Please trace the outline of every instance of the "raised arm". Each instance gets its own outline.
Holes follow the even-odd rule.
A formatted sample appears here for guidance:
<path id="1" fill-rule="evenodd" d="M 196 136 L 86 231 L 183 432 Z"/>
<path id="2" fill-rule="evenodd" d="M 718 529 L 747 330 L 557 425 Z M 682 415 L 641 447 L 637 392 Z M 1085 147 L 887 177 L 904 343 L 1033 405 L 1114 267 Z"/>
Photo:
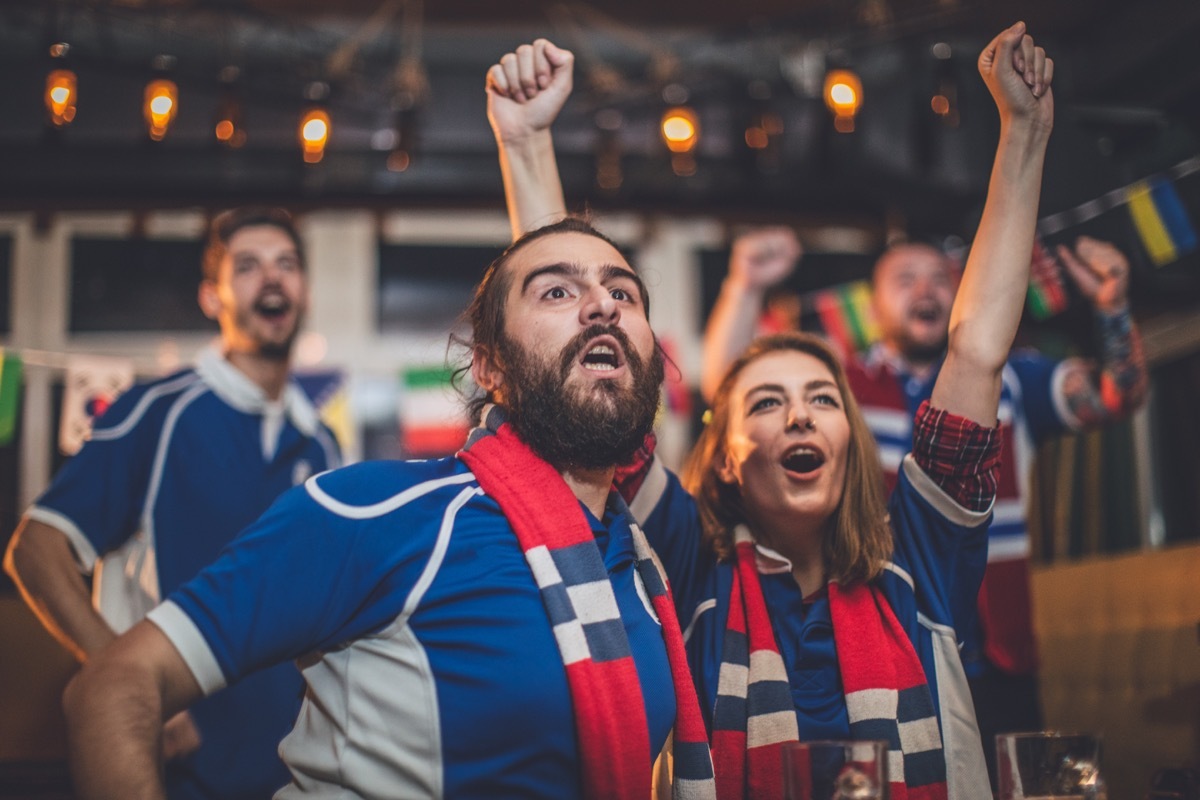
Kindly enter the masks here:
<path id="1" fill-rule="evenodd" d="M 199 699 L 202 692 L 184 661 L 169 640 L 152 622 L 141 621 L 94 658 L 73 678 L 64 695 L 64 708 L 67 715 L 71 770 L 76 793 L 87 800 L 137 800 L 165 798 L 161 763 L 169 744 L 164 740 L 164 720 Z"/>
<path id="2" fill-rule="evenodd" d="M 997 36 L 980 55 L 978 67 L 1000 113 L 1000 136 L 981 221 L 952 307 L 947 355 L 930 398 L 935 406 L 990 427 L 996 425 L 1002 372 L 1017 330 L 1027 289 L 1045 150 L 1053 123 L 1052 62 L 1025 32 L 1025 23 L 1019 22 Z"/>
<path id="3" fill-rule="evenodd" d="M 772 227 L 755 230 L 737 237 L 732 249 L 728 274 L 724 281 L 705 330 L 700 392 L 710 402 L 729 366 L 754 339 L 766 292 L 787 278 L 794 270 L 802 255 L 802 246 L 791 228 Z"/>
<path id="4" fill-rule="evenodd" d="M 1140 338 L 1130 312 L 1128 297 L 1129 263 L 1123 253 L 1110 243 L 1081 235 L 1073 248 L 1062 245 L 1057 250 L 1061 262 L 1075 284 L 1095 309 L 1099 331 L 1101 359 L 1099 365 L 1081 360 L 1073 360 L 1062 366 L 1071 372 L 1060 382 L 1063 403 L 1075 417 L 1075 422 L 1086 427 L 1097 426 L 1122 418 L 1140 406 L 1146 397 L 1148 378 Z"/>
<path id="5" fill-rule="evenodd" d="M 558 221 L 567 214 L 551 136 L 550 127 L 572 91 L 574 57 L 571 52 L 557 47 L 546 39 L 539 39 L 505 55 L 487 71 L 488 116 L 497 141 L 508 212 L 514 240 L 527 231 Z"/>

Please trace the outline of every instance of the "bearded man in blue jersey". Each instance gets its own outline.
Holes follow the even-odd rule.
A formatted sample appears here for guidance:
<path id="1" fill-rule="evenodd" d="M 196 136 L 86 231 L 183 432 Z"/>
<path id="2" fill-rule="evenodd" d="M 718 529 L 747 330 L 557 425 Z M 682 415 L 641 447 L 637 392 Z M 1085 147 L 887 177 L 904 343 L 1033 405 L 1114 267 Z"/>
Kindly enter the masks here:
<path id="1" fill-rule="evenodd" d="M 586 223 L 568 219 L 524 235 L 487 270 L 468 312 L 472 378 L 484 394 L 475 404 L 482 420 L 461 453 L 447 459 L 366 463 L 318 475 L 286 494 L 231 544 L 214 564 L 174 592 L 75 677 L 65 696 L 76 789 L 85 798 L 162 797 L 157 768 L 160 720 L 272 664 L 294 659 L 308 686 L 299 719 L 279 748 L 292 779 L 276 796 L 403 797 L 645 798 L 651 795 L 651 764 L 670 739 L 675 782 L 690 797 L 716 797 L 708 746 L 676 615 L 656 560 L 613 484 L 616 465 L 630 458 L 652 426 L 663 366 L 649 321 L 645 286 L 619 250 Z"/>

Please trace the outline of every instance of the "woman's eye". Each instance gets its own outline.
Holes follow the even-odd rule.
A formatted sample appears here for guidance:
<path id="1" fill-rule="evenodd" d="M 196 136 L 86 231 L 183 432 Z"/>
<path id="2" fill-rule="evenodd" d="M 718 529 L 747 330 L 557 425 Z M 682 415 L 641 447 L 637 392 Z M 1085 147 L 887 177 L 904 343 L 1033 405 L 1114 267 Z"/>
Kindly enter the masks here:
<path id="1" fill-rule="evenodd" d="M 831 394 L 824 393 L 814 396 L 813 401 L 815 403 L 835 407 L 840 407 L 840 403 L 838 398 Z"/>
<path id="2" fill-rule="evenodd" d="M 755 413 L 762 410 L 777 406 L 780 404 L 779 399 L 772 397 L 765 397 L 756 401 L 751 405 L 750 410 L 751 413 Z"/>

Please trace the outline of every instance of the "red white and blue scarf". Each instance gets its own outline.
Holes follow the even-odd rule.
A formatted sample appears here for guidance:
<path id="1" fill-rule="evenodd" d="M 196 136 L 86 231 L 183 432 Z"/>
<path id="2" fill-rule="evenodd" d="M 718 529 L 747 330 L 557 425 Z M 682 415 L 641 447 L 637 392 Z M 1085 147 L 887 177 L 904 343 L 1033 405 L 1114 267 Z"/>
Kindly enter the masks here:
<path id="1" fill-rule="evenodd" d="M 917 653 L 880 590 L 868 584 L 846 589 L 832 581 L 828 587 L 834 638 L 850 724 L 850 739 L 880 739 L 888 742 L 888 773 L 892 800 L 943 800 L 947 797 L 946 764 L 931 694 Z M 754 542 L 748 529 L 740 525 L 735 532 L 736 560 L 713 719 L 713 758 L 716 769 L 718 797 L 722 800 L 776 800 L 782 796 L 781 744 L 799 739 L 796 717 L 786 669 L 777 645 L 759 581 Z"/>
<path id="2" fill-rule="evenodd" d="M 581 785 L 586 798 L 650 799 L 652 785 L 648 726 L 636 667 L 604 563 L 578 500 L 559 473 L 519 439 L 495 406 L 484 413 L 485 427 L 477 428 L 458 457 L 471 469 L 485 493 L 497 502 L 515 532 L 538 586 L 564 663 L 572 699 L 582 764 Z M 715 796 L 712 763 L 699 703 L 687 665 L 683 639 L 666 581 L 644 536 L 630 517 L 638 571 L 661 625 L 675 691 L 677 711 L 673 739 L 673 796 L 678 800 L 712 800 Z"/>

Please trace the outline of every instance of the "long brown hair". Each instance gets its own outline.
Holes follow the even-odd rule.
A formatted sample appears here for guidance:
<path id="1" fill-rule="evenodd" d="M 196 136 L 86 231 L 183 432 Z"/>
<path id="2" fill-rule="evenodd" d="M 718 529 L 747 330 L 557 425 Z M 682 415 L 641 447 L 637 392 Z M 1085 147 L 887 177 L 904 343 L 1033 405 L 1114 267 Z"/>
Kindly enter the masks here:
<path id="1" fill-rule="evenodd" d="M 845 372 L 835 352 L 819 338 L 806 333 L 782 333 L 758 339 L 732 364 L 715 393 L 710 419 L 685 464 L 682 477 L 685 488 L 696 498 L 702 525 L 704 542 L 720 559 L 732 556 L 732 531 L 736 525 L 749 522 L 738 485 L 720 480 L 719 471 L 727 456 L 726 446 L 733 388 L 740 373 L 751 363 L 772 352 L 795 351 L 815 357 L 829 369 L 840 392 L 851 433 L 843 494 L 827 525 L 822 547 L 829 578 L 848 586 L 876 578 L 893 551 L 893 540 L 887 516 L 882 475 L 873 438 L 849 386 Z"/>
<path id="2" fill-rule="evenodd" d="M 483 406 L 496 400 L 491 394 L 471 394 L 473 389 L 465 379 L 470 373 L 475 350 L 480 347 L 484 352 L 494 355 L 498 352 L 505 326 L 504 307 L 512 277 L 511 272 L 505 268 L 512 256 L 528 244 L 546 236 L 563 233 L 580 233 L 598 238 L 619 251 L 615 243 L 585 220 L 577 217 L 567 217 L 559 221 L 527 232 L 514 242 L 488 266 L 476 288 L 472 301 L 460 319 L 472 330 L 469 338 L 452 332 L 449 345 L 467 351 L 467 361 L 452 371 L 453 383 L 466 398 L 468 415 L 477 420 Z M 648 318 L 649 312 L 649 297 L 643 290 L 643 307 Z"/>

